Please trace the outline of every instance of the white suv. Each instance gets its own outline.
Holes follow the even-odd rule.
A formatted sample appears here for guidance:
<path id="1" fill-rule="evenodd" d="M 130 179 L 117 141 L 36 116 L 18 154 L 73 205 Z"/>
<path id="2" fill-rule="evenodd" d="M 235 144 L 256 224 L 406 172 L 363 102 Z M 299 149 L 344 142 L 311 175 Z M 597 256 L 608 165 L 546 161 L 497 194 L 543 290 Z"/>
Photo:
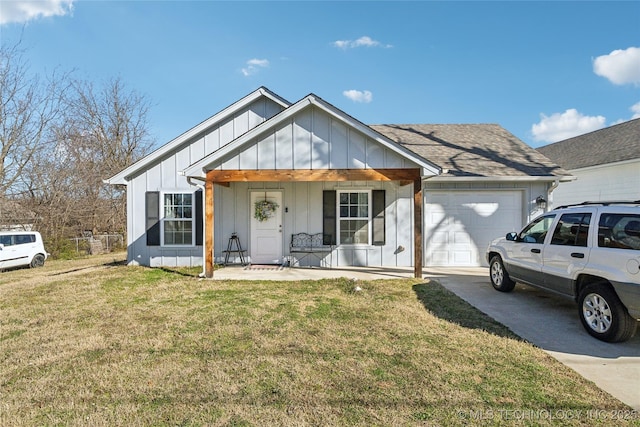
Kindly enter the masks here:
<path id="1" fill-rule="evenodd" d="M 33 268 L 43 266 L 48 255 L 44 248 L 43 242 L 40 233 L 36 232 L 0 232 L 0 270 L 16 267 L 25 266 L 29 266 Z"/>
<path id="2" fill-rule="evenodd" d="M 589 334 L 603 341 L 612 342 L 624 341 L 634 336 L 640 317 L 640 201 L 632 202 L 587 202 L 577 205 L 563 206 L 536 218 L 519 233 L 514 232 L 492 242 L 486 252 L 492 285 L 497 291 L 508 292 L 513 290 L 516 281 L 573 297 L 577 303 L 580 320 Z"/>

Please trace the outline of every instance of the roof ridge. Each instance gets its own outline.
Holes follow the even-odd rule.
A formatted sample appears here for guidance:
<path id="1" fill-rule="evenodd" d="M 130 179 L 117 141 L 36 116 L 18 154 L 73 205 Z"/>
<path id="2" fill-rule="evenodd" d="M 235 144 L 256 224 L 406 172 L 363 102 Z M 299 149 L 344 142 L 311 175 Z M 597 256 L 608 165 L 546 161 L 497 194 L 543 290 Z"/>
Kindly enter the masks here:
<path id="1" fill-rule="evenodd" d="M 578 135 L 558 141 L 554 142 L 538 147 L 538 149 L 552 146 L 579 138 L 583 138 L 593 134 L 605 131 L 611 131 L 612 129 L 622 125 L 628 125 L 636 121 L 640 122 L 640 116 L 639 118 L 635 118 L 611 125 L 598 129 Z"/>

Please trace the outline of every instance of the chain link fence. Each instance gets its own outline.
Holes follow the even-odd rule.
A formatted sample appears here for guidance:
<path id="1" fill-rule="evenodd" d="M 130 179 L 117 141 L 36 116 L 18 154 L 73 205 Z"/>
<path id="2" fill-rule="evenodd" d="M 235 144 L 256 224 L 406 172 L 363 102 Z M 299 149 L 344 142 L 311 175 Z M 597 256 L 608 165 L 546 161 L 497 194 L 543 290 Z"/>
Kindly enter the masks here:
<path id="1" fill-rule="evenodd" d="M 83 237 L 68 239 L 73 242 L 77 253 L 82 253 L 91 254 L 91 255 L 110 252 L 124 248 L 124 236 L 120 234 L 103 234 L 88 235 Z"/>

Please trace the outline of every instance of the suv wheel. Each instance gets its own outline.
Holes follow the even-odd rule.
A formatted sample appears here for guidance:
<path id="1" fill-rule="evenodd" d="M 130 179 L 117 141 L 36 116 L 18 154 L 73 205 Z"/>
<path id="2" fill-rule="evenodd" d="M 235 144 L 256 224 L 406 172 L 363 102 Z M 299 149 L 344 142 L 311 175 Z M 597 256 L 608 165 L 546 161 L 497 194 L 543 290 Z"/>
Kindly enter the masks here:
<path id="1" fill-rule="evenodd" d="M 582 289 L 578 298 L 579 314 L 581 322 L 588 333 L 594 337 L 606 342 L 617 342 L 626 341 L 634 335 L 637 327 L 637 321 L 630 316 L 614 291 L 604 282 L 590 284 Z"/>
<path id="2" fill-rule="evenodd" d="M 30 264 L 30 268 L 35 268 L 44 266 L 45 260 L 45 259 L 44 255 L 40 254 L 36 254 L 33 258 Z"/>
<path id="3" fill-rule="evenodd" d="M 503 292 L 509 292 L 513 290 L 515 286 L 515 282 L 511 280 L 507 272 L 504 267 L 501 257 L 499 255 L 495 255 L 495 256 L 491 258 L 490 265 L 490 277 L 492 285 L 496 290 Z"/>

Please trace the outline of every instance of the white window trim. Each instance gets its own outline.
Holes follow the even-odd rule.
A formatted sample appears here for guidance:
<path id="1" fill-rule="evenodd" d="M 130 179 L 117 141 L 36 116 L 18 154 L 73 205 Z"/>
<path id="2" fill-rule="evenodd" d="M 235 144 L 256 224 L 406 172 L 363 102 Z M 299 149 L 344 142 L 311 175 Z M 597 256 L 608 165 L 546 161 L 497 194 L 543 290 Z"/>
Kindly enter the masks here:
<path id="1" fill-rule="evenodd" d="M 196 226 L 195 222 L 196 218 L 195 205 L 195 192 L 180 190 L 173 191 L 161 191 L 160 194 L 161 199 L 160 214 L 160 239 L 161 247 L 174 248 L 191 248 L 196 246 L 195 241 L 196 243 Z M 191 244 L 165 244 L 165 221 L 182 221 L 186 222 L 189 221 L 185 219 L 165 218 L 165 194 L 189 194 L 192 196 L 191 201 L 192 215 L 191 219 L 192 227 L 192 231 Z"/>
<path id="2" fill-rule="evenodd" d="M 343 188 L 337 191 L 336 200 L 336 240 L 338 245 L 347 246 L 357 246 L 362 247 L 367 246 L 371 246 L 372 236 L 372 220 L 371 216 L 372 206 L 372 189 L 368 188 L 349 188 L 347 189 Z M 342 218 L 340 215 L 340 195 L 344 193 L 367 193 L 368 197 L 367 227 L 367 233 L 368 241 L 365 243 L 341 243 L 341 230 L 340 225 Z M 359 218 L 344 218 L 348 220 L 351 219 L 355 220 L 364 218 L 361 217 Z"/>

